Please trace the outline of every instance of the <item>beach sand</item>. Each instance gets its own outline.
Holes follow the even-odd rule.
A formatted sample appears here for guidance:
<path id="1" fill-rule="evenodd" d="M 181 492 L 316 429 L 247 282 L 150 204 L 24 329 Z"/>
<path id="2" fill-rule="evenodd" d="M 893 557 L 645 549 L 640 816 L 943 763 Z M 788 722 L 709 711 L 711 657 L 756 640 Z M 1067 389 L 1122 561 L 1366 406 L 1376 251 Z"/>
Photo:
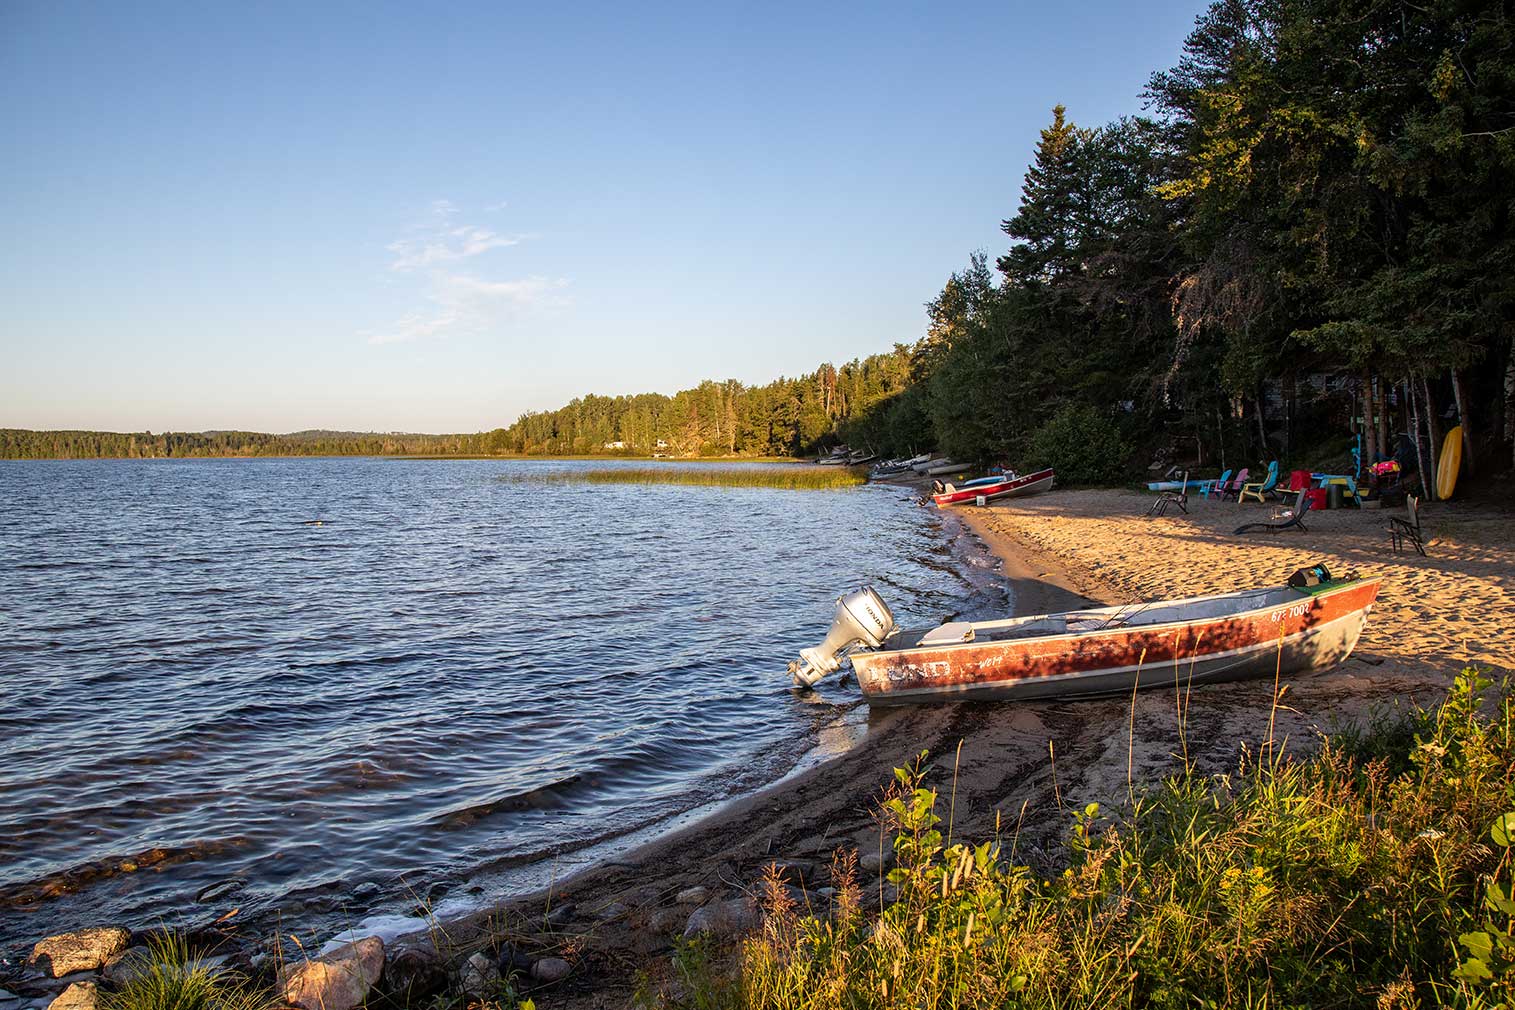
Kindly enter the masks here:
<path id="1" fill-rule="evenodd" d="M 1204 771 L 1226 771 L 1267 744 L 1270 724 L 1277 747 L 1311 747 L 1331 727 L 1417 702 L 1432 703 L 1456 674 L 1471 662 L 1499 672 L 1515 667 L 1515 601 L 1509 586 L 1515 567 L 1515 512 L 1455 505 L 1428 506 L 1429 557 L 1390 553 L 1386 511 L 1343 510 L 1309 514 L 1308 531 L 1234 536 L 1234 526 L 1268 516 L 1268 507 L 1191 498 L 1189 514 L 1144 518 L 1151 495 L 1111 490 L 1060 491 L 960 512 L 969 526 L 1001 560 L 1019 612 L 1032 613 L 1281 584 L 1294 569 L 1322 561 L 1336 574 L 1382 574 L 1385 584 L 1358 650 L 1334 670 L 1286 680 L 1276 706 L 1272 680 L 1205 686 L 1190 694 L 1186 719 L 1180 721 L 1175 687 L 1159 687 L 1132 698 L 1007 704 L 962 704 L 875 711 L 861 744 L 842 756 L 725 808 L 712 817 L 511 906 L 442 927 L 450 956 L 507 940 L 525 951 L 563 950 L 576 965 L 572 976 L 552 988 L 552 1006 L 624 1007 L 640 970 L 666 979 L 672 938 L 692 909 L 674 905 L 677 892 L 700 884 L 718 901 L 755 892 L 765 862 L 778 858 L 827 863 L 838 846 L 875 854 L 887 846 L 874 815 L 892 769 L 929 750 L 955 837 L 982 840 L 1000 832 L 1019 860 L 1039 869 L 1055 865 L 1074 811 L 1093 801 L 1117 816 L 1139 792 L 1189 762 Z M 545 925 L 547 910 L 572 902 L 573 914 Z M 874 873 L 872 901 L 882 885 Z M 826 885 L 823 872 L 809 886 Z"/>

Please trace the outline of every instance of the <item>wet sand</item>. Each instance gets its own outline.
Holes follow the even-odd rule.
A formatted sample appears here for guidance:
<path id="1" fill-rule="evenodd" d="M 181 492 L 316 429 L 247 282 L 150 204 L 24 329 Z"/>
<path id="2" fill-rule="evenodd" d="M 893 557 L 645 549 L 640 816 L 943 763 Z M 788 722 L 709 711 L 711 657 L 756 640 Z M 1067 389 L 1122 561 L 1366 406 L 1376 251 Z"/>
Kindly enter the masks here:
<path id="1" fill-rule="evenodd" d="M 1193 499 L 1189 515 L 1144 518 L 1151 496 L 1125 491 L 1075 489 L 960 511 L 966 523 L 1000 559 L 1019 612 L 1032 613 L 1279 584 L 1298 567 L 1324 560 L 1334 574 L 1380 573 L 1386 584 L 1356 653 L 1335 670 L 1288 680 L 1276 710 L 1272 681 L 1195 688 L 1181 725 L 1174 690 L 1158 688 L 1130 698 L 1059 703 L 957 704 L 873 712 L 863 741 L 844 755 L 731 805 L 712 817 L 494 912 L 440 925 L 430 935 L 452 958 L 505 940 L 524 952 L 563 950 L 576 965 L 572 976 L 552 988 L 552 1006 L 624 1007 L 638 971 L 667 976 L 667 952 L 692 908 L 675 906 L 676 893 L 699 884 L 717 901 L 753 892 L 766 862 L 778 858 L 827 863 L 838 846 L 879 853 L 883 844 L 874 813 L 892 769 L 929 750 L 936 767 L 931 780 L 952 797 L 952 832 L 959 838 L 1014 837 L 1016 859 L 1037 867 L 1054 863 L 1075 810 L 1092 801 L 1118 811 L 1139 791 L 1181 767 L 1184 755 L 1202 770 L 1226 770 L 1265 744 L 1271 718 L 1275 740 L 1287 747 L 1309 746 L 1333 726 L 1414 701 L 1431 702 L 1468 662 L 1506 671 L 1515 666 L 1515 601 L 1508 582 L 1515 569 L 1515 513 L 1448 504 L 1426 508 L 1430 558 L 1389 552 L 1386 511 L 1348 509 L 1310 515 L 1307 532 L 1234 536 L 1234 526 L 1268 516 L 1268 507 Z M 827 884 L 823 872 L 809 886 Z"/>

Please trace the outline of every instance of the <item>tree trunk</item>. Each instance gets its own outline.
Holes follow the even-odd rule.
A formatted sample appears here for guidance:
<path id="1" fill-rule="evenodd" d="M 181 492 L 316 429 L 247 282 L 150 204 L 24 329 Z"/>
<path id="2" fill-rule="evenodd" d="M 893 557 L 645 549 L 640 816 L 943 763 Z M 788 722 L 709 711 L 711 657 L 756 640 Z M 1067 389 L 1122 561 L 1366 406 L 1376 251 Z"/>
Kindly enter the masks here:
<path id="1" fill-rule="evenodd" d="M 1475 472 L 1471 427 L 1470 427 L 1461 377 L 1459 371 L 1455 368 L 1451 370 L 1454 394 L 1458 413 L 1458 421 L 1462 431 L 1462 466 L 1470 476 Z"/>
<path id="2" fill-rule="evenodd" d="M 1265 461 L 1271 457 L 1271 451 L 1268 441 L 1264 414 L 1265 392 L 1260 390 L 1256 398 L 1257 414 L 1257 422 L 1259 433 L 1261 449 L 1261 459 Z"/>
<path id="3" fill-rule="evenodd" d="M 1361 429 L 1364 439 L 1365 453 L 1369 466 L 1377 462 L 1380 449 L 1377 443 L 1373 406 L 1372 381 L 1365 373 L 1362 379 L 1362 404 Z"/>
<path id="4" fill-rule="evenodd" d="M 1427 378 L 1422 374 L 1420 381 L 1423 408 L 1425 412 L 1427 428 L 1430 441 L 1430 455 L 1433 472 L 1439 472 L 1439 454 L 1441 449 L 1442 437 L 1438 420 L 1436 405 L 1432 396 Z"/>
<path id="5" fill-rule="evenodd" d="M 1377 439 L 1380 446 L 1388 446 L 1388 416 L 1389 400 L 1387 387 L 1383 379 L 1379 377 L 1374 381 L 1377 388 L 1378 401 L 1375 405 L 1375 413 L 1377 428 Z"/>
<path id="6" fill-rule="evenodd" d="M 1416 409 L 1415 399 L 1412 395 L 1409 399 L 1407 406 L 1410 413 L 1410 433 L 1414 442 L 1417 464 L 1423 497 L 1427 500 L 1434 500 L 1434 482 L 1431 480 L 1425 465 L 1425 457 L 1421 443 L 1419 420 Z"/>

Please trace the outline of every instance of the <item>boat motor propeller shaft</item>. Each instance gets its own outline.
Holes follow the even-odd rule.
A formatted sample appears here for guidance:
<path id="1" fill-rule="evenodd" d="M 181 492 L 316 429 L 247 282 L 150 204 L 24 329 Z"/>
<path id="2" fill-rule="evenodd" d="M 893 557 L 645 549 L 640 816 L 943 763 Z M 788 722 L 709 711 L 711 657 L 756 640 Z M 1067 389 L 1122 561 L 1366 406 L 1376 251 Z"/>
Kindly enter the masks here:
<path id="1" fill-rule="evenodd" d="M 832 624 L 823 642 L 815 647 L 801 650 L 799 660 L 788 665 L 796 686 L 810 688 L 827 674 L 838 669 L 847 653 L 858 647 L 878 648 L 894 630 L 894 618 L 888 606 L 872 587 L 862 587 L 838 598 Z"/>

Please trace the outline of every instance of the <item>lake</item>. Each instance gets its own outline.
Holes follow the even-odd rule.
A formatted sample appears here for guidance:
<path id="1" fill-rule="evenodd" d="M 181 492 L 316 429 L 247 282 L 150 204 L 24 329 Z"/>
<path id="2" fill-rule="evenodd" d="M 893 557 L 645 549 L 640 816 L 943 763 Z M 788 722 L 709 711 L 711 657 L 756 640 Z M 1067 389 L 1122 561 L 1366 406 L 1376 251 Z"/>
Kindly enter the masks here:
<path id="1" fill-rule="evenodd" d="M 862 582 L 876 585 L 904 624 L 934 622 L 965 607 L 1004 609 L 1004 588 L 949 515 L 915 507 L 910 490 L 891 486 L 822 491 L 545 483 L 532 476 L 605 463 L 367 459 L 0 461 L 0 952 L 13 953 L 48 933 L 90 925 L 206 922 L 236 907 L 250 927 L 284 918 L 334 929 L 443 902 L 463 907 L 539 882 L 783 776 L 843 727 L 864 723 L 855 685 L 804 698 L 789 691 L 785 663 L 824 635 L 835 596 Z"/>

